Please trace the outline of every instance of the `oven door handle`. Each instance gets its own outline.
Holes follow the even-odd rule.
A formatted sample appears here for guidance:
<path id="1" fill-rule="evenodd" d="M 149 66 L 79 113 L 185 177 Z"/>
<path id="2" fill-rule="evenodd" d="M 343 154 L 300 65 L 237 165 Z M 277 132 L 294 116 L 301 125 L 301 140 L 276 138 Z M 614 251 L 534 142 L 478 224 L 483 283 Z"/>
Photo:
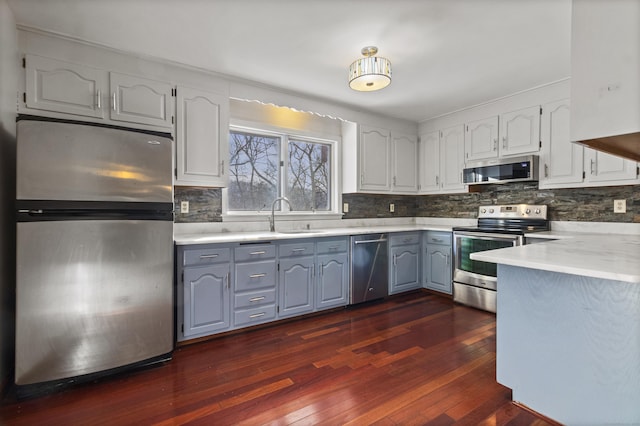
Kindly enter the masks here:
<path id="1" fill-rule="evenodd" d="M 497 233 L 479 232 L 454 231 L 454 237 L 459 236 L 466 237 L 483 240 L 498 240 L 496 239 L 511 241 L 522 241 L 523 237 L 522 235 L 513 235 Z"/>

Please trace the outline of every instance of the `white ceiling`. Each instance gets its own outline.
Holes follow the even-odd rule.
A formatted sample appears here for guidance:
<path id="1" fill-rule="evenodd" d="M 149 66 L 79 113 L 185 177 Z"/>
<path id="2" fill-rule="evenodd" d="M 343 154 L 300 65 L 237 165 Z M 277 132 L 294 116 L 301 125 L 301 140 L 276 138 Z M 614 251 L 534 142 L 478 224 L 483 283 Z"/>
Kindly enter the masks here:
<path id="1" fill-rule="evenodd" d="M 154 56 L 352 106 L 389 116 L 420 121 L 565 78 L 570 75 L 570 28 L 571 0 L 7 0 L 18 23 L 83 39 L 126 51 Z M 378 46 L 380 56 L 387 57 L 393 64 L 393 83 L 382 91 L 365 93 L 355 92 L 348 87 L 348 66 L 360 56 L 361 48 L 368 45 Z"/>

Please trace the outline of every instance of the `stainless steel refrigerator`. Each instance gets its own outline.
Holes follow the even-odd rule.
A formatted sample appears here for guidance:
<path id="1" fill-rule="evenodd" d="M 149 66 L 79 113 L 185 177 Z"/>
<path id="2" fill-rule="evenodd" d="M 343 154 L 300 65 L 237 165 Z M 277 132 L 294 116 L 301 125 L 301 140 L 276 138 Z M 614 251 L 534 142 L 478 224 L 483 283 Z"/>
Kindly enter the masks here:
<path id="1" fill-rule="evenodd" d="M 141 132 L 127 129 L 27 116 L 20 116 L 17 125 L 17 254 L 15 383 L 23 388 L 77 381 L 131 367 L 170 359 L 174 344 L 173 311 L 173 241 L 172 141 L 170 134 Z"/>

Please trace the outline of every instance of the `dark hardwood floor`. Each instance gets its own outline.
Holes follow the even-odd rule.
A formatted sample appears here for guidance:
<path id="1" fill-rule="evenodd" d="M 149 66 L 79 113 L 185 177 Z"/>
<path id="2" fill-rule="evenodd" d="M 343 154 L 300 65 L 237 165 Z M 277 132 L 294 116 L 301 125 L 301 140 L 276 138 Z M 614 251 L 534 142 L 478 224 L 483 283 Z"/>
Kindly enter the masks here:
<path id="1" fill-rule="evenodd" d="M 550 423 L 511 403 L 510 390 L 495 382 L 495 315 L 457 305 L 447 298 L 423 292 L 415 292 L 385 300 L 232 335 L 178 348 L 172 361 L 157 367 L 74 387 L 58 393 L 30 400 L 18 401 L 9 393 L 0 407 L 0 424 L 7 425 L 182 425 L 258 425 L 267 424 L 290 425 L 341 424 L 415 425 L 428 424 L 545 425 Z"/>

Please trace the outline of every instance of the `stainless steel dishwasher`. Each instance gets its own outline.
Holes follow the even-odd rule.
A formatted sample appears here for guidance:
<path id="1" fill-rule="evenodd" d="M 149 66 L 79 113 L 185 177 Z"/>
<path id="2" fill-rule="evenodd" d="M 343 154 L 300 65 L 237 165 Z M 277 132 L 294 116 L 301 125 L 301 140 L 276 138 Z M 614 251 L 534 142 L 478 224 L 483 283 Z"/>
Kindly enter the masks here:
<path id="1" fill-rule="evenodd" d="M 389 278 L 388 263 L 388 251 L 387 234 L 370 234 L 351 236 L 351 249 L 350 304 L 355 304 L 382 298 L 388 295 L 388 282 Z"/>

